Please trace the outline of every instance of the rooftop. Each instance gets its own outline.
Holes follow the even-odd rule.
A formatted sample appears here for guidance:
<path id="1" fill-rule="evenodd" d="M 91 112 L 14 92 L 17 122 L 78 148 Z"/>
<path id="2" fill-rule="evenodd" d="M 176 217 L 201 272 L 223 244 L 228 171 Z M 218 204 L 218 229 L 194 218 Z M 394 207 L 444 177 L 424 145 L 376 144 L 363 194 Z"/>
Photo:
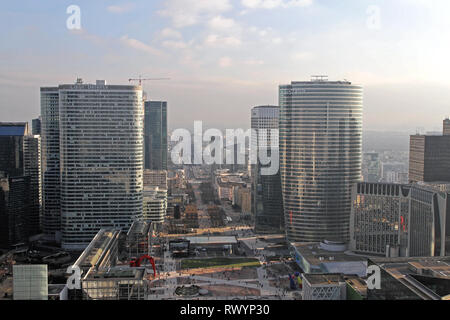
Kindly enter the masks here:
<path id="1" fill-rule="evenodd" d="M 212 237 L 185 237 L 184 239 L 188 240 L 191 244 L 195 245 L 206 244 L 237 244 L 237 240 L 235 236 L 216 236 Z"/>
<path id="2" fill-rule="evenodd" d="M 28 123 L 10 123 L 0 122 L 0 136 L 24 136 L 28 134 Z"/>
<path id="3" fill-rule="evenodd" d="M 116 268 L 112 268 L 104 270 L 99 270 L 94 272 L 90 272 L 86 279 L 129 279 L 142 280 L 145 275 L 145 268 L 118 267 L 114 267 Z"/>
<path id="4" fill-rule="evenodd" d="M 303 278 L 308 281 L 311 285 L 325 285 L 336 284 L 340 283 L 345 282 L 345 280 L 342 274 L 303 274 Z"/>
<path id="5" fill-rule="evenodd" d="M 326 250 L 322 247 L 320 243 L 297 243 L 295 242 L 290 244 L 301 252 L 302 256 L 307 259 L 310 264 L 317 265 L 321 263 L 328 262 L 337 262 L 360 261 L 365 261 L 368 260 L 360 256 L 347 254 L 345 250 L 343 251 L 334 251 Z"/>
<path id="6" fill-rule="evenodd" d="M 441 278 L 450 279 L 450 256 L 445 257 L 405 258 L 370 258 L 373 262 L 380 266 L 389 273 L 396 278 L 400 278 L 406 275 L 414 274 L 431 276 Z"/>

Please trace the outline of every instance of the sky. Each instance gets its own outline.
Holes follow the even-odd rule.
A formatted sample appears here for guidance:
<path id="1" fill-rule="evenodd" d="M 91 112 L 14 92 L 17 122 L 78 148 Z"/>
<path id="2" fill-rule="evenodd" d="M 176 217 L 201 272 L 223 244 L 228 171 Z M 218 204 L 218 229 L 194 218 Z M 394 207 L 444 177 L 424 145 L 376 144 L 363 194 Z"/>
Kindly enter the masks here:
<path id="1" fill-rule="evenodd" d="M 74 82 L 79 76 L 86 83 L 95 83 L 95 79 L 105 79 L 110 84 L 126 84 L 131 77 L 167 78 L 171 80 L 146 82 L 143 87 L 151 100 L 168 100 L 170 129 L 191 128 L 195 120 L 202 120 L 205 127 L 224 128 L 248 128 L 250 123 L 250 109 L 256 105 L 278 104 L 278 85 L 298 81 L 309 80 L 311 75 L 328 75 L 330 80 L 348 80 L 364 86 L 364 130 L 414 132 L 419 128 L 430 131 L 441 131 L 442 119 L 450 114 L 450 1 L 445 0 L 160 0 L 24 0 L 1 2 L 0 19 L 0 121 L 29 121 L 40 114 L 39 87 Z M 80 7 L 81 29 L 68 29 L 67 22 L 73 13 L 66 10 L 71 4 Z"/>

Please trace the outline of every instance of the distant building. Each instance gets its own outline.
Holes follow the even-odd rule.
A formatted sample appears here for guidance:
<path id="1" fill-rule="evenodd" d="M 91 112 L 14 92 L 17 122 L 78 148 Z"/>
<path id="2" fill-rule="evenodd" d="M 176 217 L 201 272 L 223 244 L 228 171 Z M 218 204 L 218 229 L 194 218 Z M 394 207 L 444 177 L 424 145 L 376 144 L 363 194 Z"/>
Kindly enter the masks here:
<path id="1" fill-rule="evenodd" d="M 162 189 L 168 189 L 167 176 L 167 171 L 165 170 L 155 170 L 145 169 L 144 172 L 143 177 L 144 183 L 144 187 L 149 187 L 156 186 Z"/>
<path id="2" fill-rule="evenodd" d="M 167 212 L 168 203 L 167 196 L 167 189 L 161 189 L 158 187 L 145 187 L 143 195 L 143 216 L 144 220 L 149 221 L 153 223 L 163 223 Z"/>
<path id="3" fill-rule="evenodd" d="M 160 170 L 167 170 L 168 146 L 167 112 L 167 102 L 161 101 L 147 101 L 145 104 L 144 137 L 144 141 L 145 145 L 144 149 L 145 155 L 145 169 Z"/>
<path id="4" fill-rule="evenodd" d="M 41 117 L 35 119 L 33 119 L 32 122 L 32 135 L 41 135 Z"/>
<path id="5" fill-rule="evenodd" d="M 450 182 L 450 135 L 448 135 L 449 129 L 449 120 L 444 120 L 444 131 L 446 134 L 440 136 L 422 135 L 414 135 L 410 137 L 410 152 L 409 175 L 410 182 Z"/>
<path id="6" fill-rule="evenodd" d="M 450 234 L 450 194 L 438 191 L 428 186 L 416 185 L 404 185 L 384 183 L 359 183 L 353 187 L 352 200 L 350 250 L 369 255 L 380 255 L 390 257 L 443 256 L 449 253 L 446 247 L 446 239 Z"/>
<path id="7" fill-rule="evenodd" d="M 238 186 L 233 188 L 233 205 L 234 205 L 238 206 L 241 210 L 242 213 L 246 213 L 247 214 L 251 213 L 251 189 L 242 187 Z"/>
<path id="8" fill-rule="evenodd" d="M 366 152 L 363 156 L 363 178 L 365 182 L 379 182 L 381 177 L 380 178 L 381 172 L 381 163 L 379 153 L 375 152 Z"/>
<path id="9" fill-rule="evenodd" d="M 353 184 L 361 180 L 362 144 L 363 87 L 347 81 L 329 81 L 321 76 L 313 77 L 311 81 L 294 82 L 279 87 L 280 118 L 280 163 L 286 236 L 290 241 L 307 242 L 319 242 L 325 239 L 336 241 L 348 241 L 350 233 L 351 189 Z"/>
<path id="10" fill-rule="evenodd" d="M 445 136 L 449 136 L 450 134 L 450 119 L 448 118 L 444 120 L 443 125 L 443 135 Z"/>
<path id="11" fill-rule="evenodd" d="M 400 178 L 401 180 L 405 172 L 407 172 L 406 164 L 399 162 L 383 162 L 381 166 L 381 181 L 366 181 L 369 182 L 378 182 L 397 183 L 401 183 Z M 406 183 L 409 181 L 402 181 Z"/>
<path id="12" fill-rule="evenodd" d="M 256 232 L 279 232 L 284 230 L 284 223 L 283 200 L 281 186 L 281 179 L 279 170 L 273 175 L 265 175 L 261 174 L 261 170 L 265 167 L 269 167 L 274 164 L 264 165 L 260 162 L 260 157 L 258 157 L 258 162 L 251 165 L 252 191 L 252 212 L 255 218 L 255 228 Z M 270 156 L 270 146 L 275 140 L 278 153 L 279 145 L 278 141 L 279 129 L 279 116 L 280 108 L 277 106 L 259 106 L 251 109 L 251 126 L 255 134 L 252 138 L 252 146 L 257 154 L 264 152 Z M 276 136 L 272 136 L 272 130 L 276 130 Z M 279 162 L 279 157 L 275 160 Z"/>

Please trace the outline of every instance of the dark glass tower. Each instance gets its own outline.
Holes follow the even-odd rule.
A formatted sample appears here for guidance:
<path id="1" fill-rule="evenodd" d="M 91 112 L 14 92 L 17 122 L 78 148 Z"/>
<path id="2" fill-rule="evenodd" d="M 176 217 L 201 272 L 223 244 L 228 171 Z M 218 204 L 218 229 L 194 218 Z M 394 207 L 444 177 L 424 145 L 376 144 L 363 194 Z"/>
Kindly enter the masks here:
<path id="1" fill-rule="evenodd" d="M 257 164 L 252 164 L 252 211 L 255 217 L 255 231 L 258 233 L 274 233 L 281 232 L 284 228 L 284 218 L 280 174 L 279 169 L 275 175 L 265 175 L 261 174 L 261 170 L 264 166 L 258 160 Z M 266 147 L 266 144 L 259 140 L 262 136 L 261 130 L 266 130 L 267 137 L 262 138 L 268 142 L 272 140 L 271 131 L 273 129 L 278 131 L 279 125 L 279 106 L 259 106 L 252 109 L 251 114 L 251 126 L 254 131 L 255 135 L 252 139 L 252 146 L 257 148 L 257 153 L 259 153 L 260 149 Z M 269 155 L 270 149 L 266 151 Z"/>
<path id="2" fill-rule="evenodd" d="M 144 140 L 145 146 L 144 148 L 145 152 L 145 169 L 158 170 L 167 170 L 168 143 L 167 114 L 167 102 L 161 101 L 146 101 L 145 106 Z"/>
<path id="3" fill-rule="evenodd" d="M 0 177 L 1 181 L 0 192 L 0 246 L 4 247 L 8 247 L 18 242 L 26 242 L 29 236 L 39 233 L 40 213 L 40 172 L 39 137 L 29 135 L 28 127 L 28 123 L 0 123 Z"/>

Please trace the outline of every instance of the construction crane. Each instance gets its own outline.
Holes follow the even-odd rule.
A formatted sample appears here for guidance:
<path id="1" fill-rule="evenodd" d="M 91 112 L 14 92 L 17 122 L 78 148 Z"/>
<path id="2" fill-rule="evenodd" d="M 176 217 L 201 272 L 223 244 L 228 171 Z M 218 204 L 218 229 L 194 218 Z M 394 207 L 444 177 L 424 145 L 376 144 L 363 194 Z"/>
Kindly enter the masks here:
<path id="1" fill-rule="evenodd" d="M 155 81 L 170 80 L 170 78 L 144 78 L 141 76 L 138 77 L 140 78 L 131 78 L 130 77 L 129 82 L 136 81 L 138 81 L 140 86 L 142 86 L 142 82 L 145 81 Z"/>

